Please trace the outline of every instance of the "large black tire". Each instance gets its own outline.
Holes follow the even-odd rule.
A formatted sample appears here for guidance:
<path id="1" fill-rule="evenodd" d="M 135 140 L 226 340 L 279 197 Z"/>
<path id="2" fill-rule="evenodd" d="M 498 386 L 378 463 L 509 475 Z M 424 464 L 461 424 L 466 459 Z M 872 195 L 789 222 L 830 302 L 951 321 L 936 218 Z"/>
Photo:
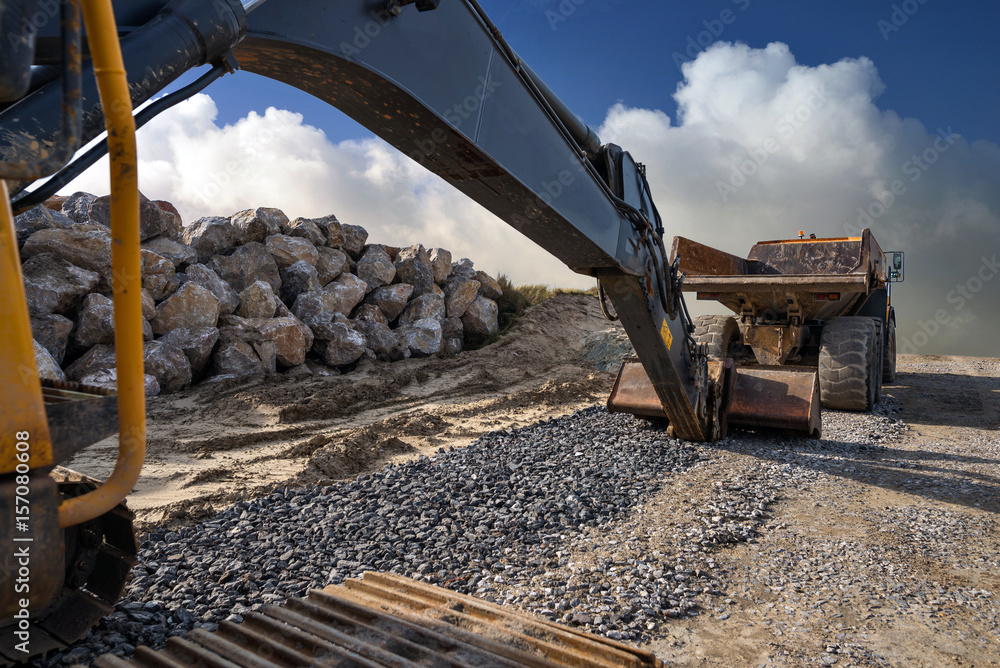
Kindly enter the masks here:
<path id="1" fill-rule="evenodd" d="M 888 330 L 883 358 L 883 383 L 888 384 L 895 383 L 897 378 L 896 371 L 896 340 L 895 321 L 891 317 L 888 322 Z"/>
<path id="2" fill-rule="evenodd" d="M 695 326 L 693 337 L 696 343 L 706 343 L 708 358 L 716 360 L 733 357 L 730 350 L 733 343 L 740 343 L 741 336 L 737 320 L 733 316 L 714 315 L 696 316 L 692 319 Z"/>
<path id="3" fill-rule="evenodd" d="M 819 357 L 819 377 L 821 401 L 822 406 L 842 410 L 869 411 L 878 399 L 882 362 L 880 356 L 879 327 L 877 321 L 867 317 L 839 317 L 827 322 L 822 330 Z"/>

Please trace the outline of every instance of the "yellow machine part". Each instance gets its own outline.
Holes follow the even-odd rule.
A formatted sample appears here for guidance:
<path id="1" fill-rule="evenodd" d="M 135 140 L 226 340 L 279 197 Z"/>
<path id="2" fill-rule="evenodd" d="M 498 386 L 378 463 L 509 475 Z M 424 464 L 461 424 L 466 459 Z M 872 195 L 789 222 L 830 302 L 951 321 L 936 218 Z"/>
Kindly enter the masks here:
<path id="1" fill-rule="evenodd" d="M 0 196 L 3 200 L 0 210 L 0 287 L 0 344 L 4 357 L 0 370 L 0 468 L 0 474 L 14 473 L 19 463 L 33 469 L 52 465 L 52 451 L 40 383 L 35 362 L 34 347 L 13 218 L 6 181 L 0 181 Z"/>
<path id="2" fill-rule="evenodd" d="M 128 495 L 138 479 L 144 459 L 146 438 L 141 305 L 141 280 L 138 183 L 135 132 L 131 101 L 111 0 L 88 0 L 83 3 L 83 13 L 107 130 L 111 170 L 111 220 L 114 316 L 119 418 L 119 452 L 115 468 L 110 477 L 97 489 L 82 496 L 62 501 L 59 512 L 60 526 L 67 527 L 92 519 L 109 511 Z"/>

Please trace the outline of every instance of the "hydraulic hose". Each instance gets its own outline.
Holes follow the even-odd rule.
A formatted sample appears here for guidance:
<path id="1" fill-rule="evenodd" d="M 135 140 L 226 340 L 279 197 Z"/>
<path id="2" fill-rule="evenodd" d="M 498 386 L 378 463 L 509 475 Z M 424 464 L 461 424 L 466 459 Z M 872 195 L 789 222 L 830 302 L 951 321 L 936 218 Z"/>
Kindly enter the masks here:
<path id="1" fill-rule="evenodd" d="M 146 434 L 142 330 L 138 176 L 137 171 L 135 127 L 127 78 L 117 32 L 111 0 L 84 0 L 83 11 L 108 138 L 111 178 L 111 220 L 114 316 L 119 419 L 119 450 L 117 462 L 111 476 L 99 488 L 81 496 L 63 501 L 59 509 L 60 527 L 69 527 L 96 518 L 113 508 L 131 491 L 139 477 L 145 454 Z"/>
<path id="2" fill-rule="evenodd" d="M 106 137 L 96 144 L 72 162 L 61 169 L 43 184 L 33 191 L 23 191 L 13 199 L 13 206 L 17 212 L 21 212 L 44 202 L 76 178 L 108 153 L 108 143 Z M 158 99 L 134 115 L 137 130 L 161 113 L 198 93 L 229 71 L 229 66 L 224 62 L 219 62 L 208 72 L 192 83 L 172 93 Z M 235 65 L 235 58 L 231 62 Z"/>

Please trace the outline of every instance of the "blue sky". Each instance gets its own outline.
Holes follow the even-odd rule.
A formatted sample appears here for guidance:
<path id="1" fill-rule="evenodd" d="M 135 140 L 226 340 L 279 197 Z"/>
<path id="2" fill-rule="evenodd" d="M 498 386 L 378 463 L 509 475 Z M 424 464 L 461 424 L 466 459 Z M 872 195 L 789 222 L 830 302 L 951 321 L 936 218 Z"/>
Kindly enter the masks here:
<path id="1" fill-rule="evenodd" d="M 822 237 L 852 235 L 869 226 L 885 249 L 907 250 L 907 282 L 894 293 L 902 352 L 1000 355 L 1000 154 L 1000 3 L 931 0 L 810 2 L 735 0 L 660 3 L 617 0 L 480 0 L 512 46 L 566 103 L 607 141 L 618 143 L 647 165 L 652 192 L 665 223 L 667 240 L 679 234 L 743 256 L 756 240 L 787 238 L 802 228 Z M 370 229 L 372 242 L 446 247 L 490 273 L 506 273 L 516 282 L 590 288 L 594 280 L 573 273 L 496 218 L 337 111 L 306 94 L 248 73 L 237 73 L 159 117 L 139 132 L 140 186 L 148 197 L 173 201 L 187 221 L 258 206 L 278 206 L 291 217 L 331 214 Z M 67 189 L 106 193 L 107 167 L 98 165 Z M 798 119 L 792 128 L 784 122 L 791 113 Z"/>
<path id="2" fill-rule="evenodd" d="M 927 128 L 948 127 L 968 138 L 1000 142 L 1000 2 L 901 1 L 841 0 L 834 2 L 719 0 L 707 2 L 627 2 L 620 0 L 483 0 L 481 4 L 515 49 L 582 119 L 597 127 L 613 104 L 622 100 L 627 106 L 660 109 L 674 118 L 677 107 L 672 97 L 683 76 L 675 64 L 675 53 L 690 61 L 691 48 L 717 41 L 738 41 L 759 49 L 774 41 L 786 43 L 800 64 L 814 66 L 862 56 L 872 59 L 886 87 L 877 105 L 921 120 Z M 322 128 L 333 141 L 367 135 L 367 131 L 309 95 L 265 79 L 244 73 L 215 84 L 210 91 L 220 110 L 219 121 L 227 123 L 275 104 L 303 113 L 305 122 Z"/>

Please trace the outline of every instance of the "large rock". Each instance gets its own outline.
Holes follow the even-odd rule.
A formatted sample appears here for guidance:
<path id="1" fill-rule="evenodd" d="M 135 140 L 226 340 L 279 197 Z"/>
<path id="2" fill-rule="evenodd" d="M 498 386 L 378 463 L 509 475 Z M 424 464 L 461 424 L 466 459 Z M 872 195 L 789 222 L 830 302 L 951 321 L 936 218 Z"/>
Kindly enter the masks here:
<path id="1" fill-rule="evenodd" d="M 388 326 L 389 322 L 385 315 L 380 308 L 373 304 L 363 303 L 355 308 L 351 315 L 351 320 L 377 322 Z"/>
<path id="2" fill-rule="evenodd" d="M 45 347 L 37 341 L 33 341 L 35 360 L 37 371 L 40 378 L 58 381 L 65 381 L 66 377 L 64 373 L 57 362 Z"/>
<path id="3" fill-rule="evenodd" d="M 461 260 L 452 264 L 452 269 L 451 278 L 458 278 L 466 280 L 478 280 L 477 271 L 474 269 L 472 261 L 467 258 L 462 258 Z"/>
<path id="4" fill-rule="evenodd" d="M 479 293 L 486 298 L 495 301 L 501 297 L 503 292 L 498 282 L 491 277 L 486 273 L 482 271 L 476 271 L 477 280 L 481 283 Z"/>
<path id="5" fill-rule="evenodd" d="M 104 370 L 95 370 L 81 377 L 78 382 L 82 384 L 106 389 L 114 391 L 117 391 L 117 383 L 116 368 Z M 156 377 L 150 374 L 143 374 L 144 388 L 144 393 L 146 397 L 157 396 L 161 390 Z"/>
<path id="6" fill-rule="evenodd" d="M 149 290 L 143 289 L 140 294 L 141 307 L 142 311 L 142 317 L 147 320 L 150 320 L 154 318 L 156 314 L 155 308 L 156 304 L 151 292 Z"/>
<path id="7" fill-rule="evenodd" d="M 213 270 L 235 290 L 241 292 L 252 283 L 258 280 L 263 280 L 269 284 L 276 295 L 281 288 L 281 280 L 278 266 L 271 254 L 267 251 L 264 245 L 258 242 L 249 242 L 238 249 L 228 256 L 217 255 L 212 257 L 208 265 Z"/>
<path id="8" fill-rule="evenodd" d="M 327 241 L 326 244 L 329 248 L 342 249 L 344 242 L 344 236 L 341 223 L 337 220 L 336 216 L 332 214 L 321 218 L 310 219 L 323 233 Z"/>
<path id="9" fill-rule="evenodd" d="M 21 250 L 21 259 L 25 260 L 42 253 L 50 253 L 77 267 L 99 274 L 101 281 L 100 286 L 102 290 L 111 290 L 111 238 L 109 232 L 97 225 L 79 225 L 66 229 L 44 229 L 34 233 L 25 242 Z"/>
<path id="10" fill-rule="evenodd" d="M 498 308 L 496 302 L 481 296 L 476 298 L 466 311 L 462 318 L 463 325 L 467 341 L 478 343 L 487 340 L 498 331 Z"/>
<path id="11" fill-rule="evenodd" d="M 432 269 L 433 277 L 435 284 L 443 284 L 447 279 L 451 273 L 452 267 L 452 256 L 450 251 L 440 248 L 435 248 L 430 250 L 429 255 L 429 259 Z"/>
<path id="12" fill-rule="evenodd" d="M 315 266 L 318 260 L 318 253 L 314 245 L 307 239 L 280 234 L 268 236 L 265 242 L 266 249 L 274 259 L 279 268 L 285 268 L 297 261 L 304 261 Z"/>
<path id="13" fill-rule="evenodd" d="M 396 319 L 406 306 L 413 293 L 413 286 L 404 283 L 395 284 L 379 288 L 371 292 L 364 301 L 379 307 L 390 322 Z"/>
<path id="14" fill-rule="evenodd" d="M 141 255 L 142 287 L 150 292 L 155 301 L 159 302 L 165 299 L 175 292 L 181 283 L 181 279 L 176 275 L 174 264 L 168 259 L 148 250 L 142 249 Z"/>
<path id="15" fill-rule="evenodd" d="M 47 229 L 68 229 L 74 222 L 60 212 L 53 211 L 42 205 L 39 205 L 20 214 L 15 217 L 15 228 L 18 246 L 22 246 L 29 236 L 40 230 Z"/>
<path id="16" fill-rule="evenodd" d="M 336 367 L 350 364 L 361 358 L 367 347 L 367 341 L 363 333 L 354 327 L 345 320 L 326 324 L 314 329 L 316 336 L 313 349 L 324 361 L 327 365 Z"/>
<path id="17" fill-rule="evenodd" d="M 343 249 L 354 258 L 358 259 L 363 251 L 369 235 L 366 229 L 358 225 L 342 224 L 343 242 Z"/>
<path id="18" fill-rule="evenodd" d="M 464 339 L 464 326 L 460 317 L 447 317 L 442 323 L 442 334 L 445 339 Z"/>
<path id="19" fill-rule="evenodd" d="M 396 333 L 385 324 L 377 321 L 364 320 L 356 321 L 376 358 L 385 361 L 396 361 L 410 356 L 409 350 L 400 340 Z"/>
<path id="20" fill-rule="evenodd" d="M 366 283 L 369 291 L 391 284 L 397 272 L 389 255 L 383 248 L 376 246 L 370 246 L 357 263 L 355 274 Z"/>
<path id="21" fill-rule="evenodd" d="M 163 235 L 173 240 L 179 240 L 183 231 L 183 225 L 181 216 L 178 210 L 172 203 L 161 200 L 154 200 L 153 203 L 161 209 L 167 230 Z"/>
<path id="22" fill-rule="evenodd" d="M 315 330 L 316 327 L 331 322 L 335 314 L 341 314 L 347 316 L 361 301 L 365 294 L 366 284 L 352 274 L 344 274 L 336 280 L 320 290 L 303 293 L 298 296 L 293 305 L 291 311 L 304 323 Z"/>
<path id="23" fill-rule="evenodd" d="M 64 199 L 60 211 L 76 224 L 83 224 L 90 222 L 90 208 L 92 204 L 97 198 L 95 195 L 83 192 L 76 192 Z"/>
<path id="24" fill-rule="evenodd" d="M 189 386 L 192 380 L 192 369 L 188 358 L 182 350 L 162 340 L 146 342 L 143 347 L 145 373 L 153 375 L 157 379 L 162 392 L 168 393 L 178 391 Z"/>
<path id="25" fill-rule="evenodd" d="M 446 355 L 456 355 L 462 351 L 464 346 L 464 342 L 462 338 L 444 338 L 443 340 L 442 353 Z"/>
<path id="26" fill-rule="evenodd" d="M 345 272 L 349 271 L 350 265 L 347 254 L 342 250 L 326 247 L 317 247 L 318 259 L 316 264 L 317 276 L 320 285 L 324 286 Z"/>
<path id="27" fill-rule="evenodd" d="M 282 282 L 280 293 L 281 300 L 287 304 L 294 303 L 299 294 L 322 289 L 317 268 L 304 261 L 300 260 L 279 271 Z"/>
<path id="28" fill-rule="evenodd" d="M 143 241 L 159 236 L 177 239 L 181 230 L 180 219 L 171 212 L 165 211 L 156 203 L 139 193 L 139 215 L 140 237 Z M 111 224 L 110 195 L 95 198 L 85 205 L 82 200 L 77 203 L 78 215 L 82 217 L 85 213 L 91 222 L 110 228 Z"/>
<path id="29" fill-rule="evenodd" d="M 113 344 L 115 339 L 113 300 L 97 293 L 93 293 L 86 296 L 82 301 L 77 320 L 77 328 L 75 334 L 76 344 L 86 349 L 98 344 Z"/>
<path id="30" fill-rule="evenodd" d="M 444 284 L 444 291 L 446 298 L 447 317 L 462 317 L 468 308 L 477 297 L 481 285 L 479 281 L 452 277 Z"/>
<path id="31" fill-rule="evenodd" d="M 251 242 L 262 242 L 269 236 L 280 233 L 284 225 L 288 223 L 288 217 L 280 210 L 275 208 L 262 207 L 254 209 L 246 210 L 236 213 L 230 218 L 230 222 L 237 231 L 239 238 L 239 243 L 244 244 Z"/>
<path id="32" fill-rule="evenodd" d="M 342 275 L 319 291 L 327 294 L 326 302 L 332 311 L 341 313 L 346 316 L 363 300 L 367 292 L 367 284 L 355 275 L 347 273 Z"/>
<path id="33" fill-rule="evenodd" d="M 219 217 L 206 217 L 198 220 L 184 228 L 181 240 L 195 250 L 200 263 L 206 263 L 215 255 L 222 254 L 240 243 L 240 232 L 230 222 L 229 218 Z"/>
<path id="34" fill-rule="evenodd" d="M 421 319 L 411 324 L 399 327 L 397 333 L 402 344 L 406 346 L 413 357 L 425 357 L 440 354 L 443 345 L 442 326 L 440 321 L 433 319 Z"/>
<path id="35" fill-rule="evenodd" d="M 252 319 L 248 321 L 249 325 L 266 338 L 274 343 L 276 352 L 276 363 L 283 367 L 297 366 L 304 363 L 306 353 L 308 349 L 305 336 L 299 322 L 293 317 L 286 317 L 282 318 Z"/>
<path id="36" fill-rule="evenodd" d="M 183 327 L 172 330 L 163 336 L 160 340 L 182 351 L 188 359 L 193 377 L 198 377 L 206 370 L 211 354 L 220 335 L 219 329 L 212 327 L 201 327 L 189 328 Z"/>
<path id="37" fill-rule="evenodd" d="M 304 238 L 312 243 L 315 247 L 324 247 L 327 242 L 327 237 L 325 233 L 314 220 L 300 217 L 282 225 L 280 232 L 288 236 Z"/>
<path id="38" fill-rule="evenodd" d="M 275 343 L 257 332 L 237 331 L 227 328 L 222 330 L 216 350 L 212 357 L 210 371 L 210 375 L 231 375 L 239 377 L 275 373 L 276 369 L 276 348 Z"/>
<path id="39" fill-rule="evenodd" d="M 202 263 L 188 266 L 182 278 L 186 281 L 191 281 L 209 290 L 220 300 L 220 315 L 232 314 L 238 307 L 240 302 L 238 294 L 229 283 L 225 281 L 214 271 Z"/>
<path id="40" fill-rule="evenodd" d="M 82 377 L 97 371 L 107 371 L 115 368 L 115 350 L 113 346 L 99 343 L 86 352 L 65 369 L 66 379 L 75 382 L 82 382 Z"/>
<path id="41" fill-rule="evenodd" d="M 216 327 L 220 313 L 220 300 L 209 290 L 196 283 L 187 281 L 173 295 L 158 305 L 156 317 L 152 321 L 153 330 L 158 336 L 177 328 Z M 161 381 L 161 386 L 166 392 L 167 390 Z"/>
<path id="42" fill-rule="evenodd" d="M 240 293 L 240 305 L 235 314 L 244 318 L 272 318 L 277 307 L 277 298 L 269 285 L 263 281 L 255 281 Z"/>
<path id="43" fill-rule="evenodd" d="M 292 312 L 283 302 L 279 301 L 273 318 L 291 318 L 297 325 L 302 332 L 305 343 L 305 347 L 306 351 L 310 350 L 314 342 L 314 334 L 311 328 L 297 317 Z"/>
<path id="44" fill-rule="evenodd" d="M 441 322 L 445 319 L 446 314 L 445 299 L 438 295 L 433 293 L 428 293 L 411 300 L 399 318 L 400 326 L 412 324 L 419 320 L 432 319 Z"/>
<path id="45" fill-rule="evenodd" d="M 323 290 L 319 290 L 300 294 L 296 299 L 291 308 L 293 314 L 309 327 L 314 327 L 328 323 L 332 320 L 334 310 L 328 302 L 327 295 Z"/>
<path id="46" fill-rule="evenodd" d="M 397 256 L 395 264 L 398 282 L 409 284 L 413 286 L 413 296 L 419 296 L 433 291 L 434 277 L 428 253 L 424 247 L 418 244 L 401 250 Z"/>
<path id="47" fill-rule="evenodd" d="M 67 261 L 50 253 L 40 253 L 29 258 L 22 267 L 25 290 L 29 312 L 33 315 L 41 315 L 49 313 L 67 313 L 73 310 L 84 296 L 96 288 L 101 280 L 99 274 L 74 265 Z M 35 234 L 43 234 L 44 230 Z"/>
<path id="48" fill-rule="evenodd" d="M 55 314 L 41 314 L 30 318 L 33 339 L 46 348 L 57 364 L 62 364 L 65 354 L 68 341 L 74 326 L 73 321 L 63 316 Z"/>
<path id="49" fill-rule="evenodd" d="M 198 254 L 192 247 L 168 237 L 158 236 L 142 243 L 142 248 L 165 258 L 171 262 L 176 270 L 183 270 L 185 267 L 198 261 Z"/>

